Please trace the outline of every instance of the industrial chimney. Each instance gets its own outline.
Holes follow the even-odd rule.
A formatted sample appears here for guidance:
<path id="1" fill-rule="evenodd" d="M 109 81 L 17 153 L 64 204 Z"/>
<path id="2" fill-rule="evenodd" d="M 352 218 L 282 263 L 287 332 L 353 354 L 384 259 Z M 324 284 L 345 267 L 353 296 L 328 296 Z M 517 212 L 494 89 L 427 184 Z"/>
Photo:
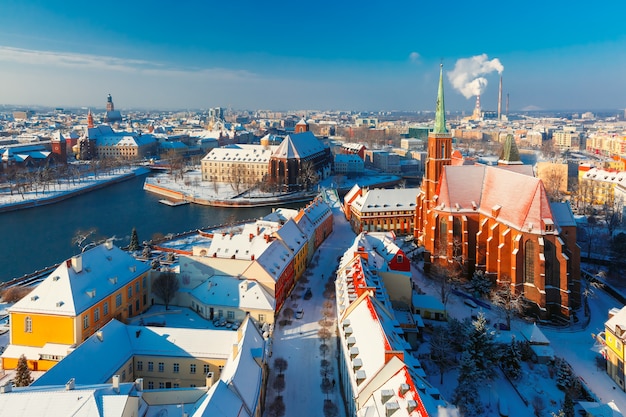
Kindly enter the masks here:
<path id="1" fill-rule="evenodd" d="M 498 101 L 498 106 L 497 110 L 498 114 L 497 113 L 498 120 L 501 120 L 501 116 L 502 96 L 502 76 L 500 76 L 499 88 Z"/>

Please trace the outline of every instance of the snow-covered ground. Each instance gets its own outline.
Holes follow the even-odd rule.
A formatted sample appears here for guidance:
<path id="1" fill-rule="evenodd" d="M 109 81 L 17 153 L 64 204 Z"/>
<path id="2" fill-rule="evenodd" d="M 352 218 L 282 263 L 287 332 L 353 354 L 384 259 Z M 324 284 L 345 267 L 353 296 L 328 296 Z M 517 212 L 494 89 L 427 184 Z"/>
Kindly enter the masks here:
<path id="1" fill-rule="evenodd" d="M 265 415 L 269 416 L 268 408 L 277 395 L 282 395 L 285 406 L 285 415 L 312 416 L 324 415 L 324 406 L 326 399 L 335 406 L 335 415 L 339 417 L 346 415 L 338 385 L 333 386 L 325 393 L 322 386 L 325 371 L 329 381 L 339 381 L 337 362 L 337 348 L 335 343 L 328 342 L 329 351 L 325 353 L 320 350 L 320 341 L 318 334 L 324 309 L 324 289 L 329 277 L 334 274 L 338 259 L 351 244 L 355 236 L 341 212 L 334 207 L 334 231 L 321 246 L 305 276 L 305 282 L 298 284 L 294 298 L 288 302 L 294 310 L 302 308 L 304 313 L 301 319 L 292 319 L 290 324 L 284 326 L 276 325 L 274 331 L 273 354 L 269 361 L 270 371 L 267 390 Z M 601 402 L 613 401 L 621 411 L 626 410 L 626 394 L 609 378 L 604 369 L 596 366 L 597 351 L 591 334 L 597 334 L 603 330 L 609 309 L 622 306 L 600 289 L 589 300 L 591 319 L 587 326 L 571 329 L 540 328 L 550 341 L 556 355 L 565 359 Z M 525 364 L 522 380 L 515 382 L 518 392 L 504 376 L 480 387 L 480 395 L 485 408 L 484 416 L 499 416 L 497 405 L 500 399 L 505 399 L 511 417 L 524 417 L 533 415 L 532 402 L 534 397 L 542 398 L 545 405 L 543 415 L 549 416 L 552 411 L 557 412 L 561 405 L 564 393 L 556 388 L 556 380 L 545 365 L 531 365 Z M 434 368 L 428 379 L 437 388 L 449 402 L 457 385 L 457 370 L 453 369 L 444 374 L 444 384 L 439 384 L 440 376 Z M 452 317 L 461 318 L 468 317 L 476 311 L 465 305 L 459 296 L 452 294 L 447 304 L 448 312 Z M 522 320 L 513 320 L 511 331 L 498 331 L 497 339 L 508 343 L 514 334 L 517 340 L 522 340 L 522 330 L 531 324 Z M 275 359 L 283 357 L 289 364 L 284 372 L 285 388 L 282 392 L 274 390 L 273 383 L 278 372 L 274 367 Z M 414 267 L 412 271 L 414 281 L 426 293 L 436 295 L 438 290 L 431 280 L 423 276 L 419 269 Z M 501 319 L 495 311 L 485 310 L 485 314 L 493 323 Z M 170 312 L 167 318 L 168 323 L 177 317 L 189 319 L 186 314 Z M 6 346 L 9 342 L 8 332 L 0 335 L 0 346 Z M 304 300 L 303 294 L 306 287 L 311 287 L 313 296 L 310 300 Z M 322 360 L 330 361 L 330 367 L 322 370 Z M 10 374 L 0 377 L 0 383 L 10 379 Z M 0 306 L 0 314 L 6 307 Z"/>
<path id="2" fill-rule="evenodd" d="M 11 192 L 8 188 L 0 189 L 0 207 L 16 205 L 33 202 L 40 204 L 44 204 L 46 200 L 50 200 L 96 186 L 101 185 L 133 173 L 140 175 L 147 173 L 148 169 L 144 167 L 126 167 L 107 172 L 99 172 L 96 177 L 92 174 L 87 174 L 75 180 L 62 179 L 52 182 L 43 189 L 41 185 L 35 189 L 26 191 L 22 193 L 15 191 Z"/>

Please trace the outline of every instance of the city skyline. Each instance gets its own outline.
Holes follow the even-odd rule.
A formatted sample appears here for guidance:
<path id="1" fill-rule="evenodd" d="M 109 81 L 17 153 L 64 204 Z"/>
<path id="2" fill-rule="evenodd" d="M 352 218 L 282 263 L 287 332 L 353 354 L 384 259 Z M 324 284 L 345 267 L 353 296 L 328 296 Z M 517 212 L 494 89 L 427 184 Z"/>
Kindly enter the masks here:
<path id="1" fill-rule="evenodd" d="M 539 110 L 593 111 L 626 108 L 626 34 L 620 21 L 626 10 L 626 3 L 587 4 L 583 12 L 564 2 L 526 2 L 523 9 L 493 1 L 482 2 L 480 8 L 472 4 L 440 6 L 403 0 L 385 5 L 350 1 L 335 3 L 324 1 L 311 5 L 279 1 L 266 8 L 253 1 L 221 2 L 183 1 L 172 7 L 166 2 L 145 1 L 96 3 L 49 0 L 26 2 L 7 0 L 0 5 L 0 75 L 3 85 L 0 104 L 72 107 L 103 107 L 107 94 L 112 94 L 117 108 L 155 108 L 168 109 L 220 107 L 279 110 L 301 109 L 433 111 L 440 62 L 444 67 L 447 110 L 472 112 L 479 91 L 483 110 L 497 110 L 499 75 L 503 78 L 503 112 L 509 94 L 510 111 Z"/>

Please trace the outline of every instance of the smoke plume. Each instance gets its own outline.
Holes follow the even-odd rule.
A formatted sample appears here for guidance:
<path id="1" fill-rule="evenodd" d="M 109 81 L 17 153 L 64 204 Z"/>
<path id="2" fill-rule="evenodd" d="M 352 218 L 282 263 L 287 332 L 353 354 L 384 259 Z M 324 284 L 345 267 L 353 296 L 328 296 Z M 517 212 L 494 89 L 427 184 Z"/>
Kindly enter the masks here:
<path id="1" fill-rule="evenodd" d="M 452 86 L 467 98 L 480 95 L 485 89 L 488 83 L 485 75 L 495 71 L 501 74 L 504 68 L 500 61 L 496 58 L 489 60 L 487 54 L 483 54 L 467 58 L 462 58 L 457 61 L 453 70 L 447 73 L 449 81 L 451 82 Z"/>

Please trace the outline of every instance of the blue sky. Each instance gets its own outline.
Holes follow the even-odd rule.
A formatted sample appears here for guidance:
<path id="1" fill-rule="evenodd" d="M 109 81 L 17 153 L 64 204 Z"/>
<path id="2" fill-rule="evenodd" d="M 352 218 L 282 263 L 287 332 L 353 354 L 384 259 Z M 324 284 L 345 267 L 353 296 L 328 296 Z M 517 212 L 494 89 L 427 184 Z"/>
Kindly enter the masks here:
<path id="1" fill-rule="evenodd" d="M 481 92 L 482 108 L 496 110 L 499 74 L 503 75 L 503 95 L 509 94 L 510 110 L 535 109 L 593 110 L 626 108 L 626 1 L 576 3 L 562 0 L 514 2 L 433 2 L 401 0 L 384 2 L 329 1 L 305 2 L 282 1 L 142 0 L 92 2 L 71 0 L 4 0 L 0 1 L 0 104 L 104 107 L 107 94 L 112 94 L 117 108 L 193 109 L 219 106 L 237 109 L 434 110 L 440 62 L 446 75 L 446 108 L 471 111 L 475 102 L 470 83 Z"/>

